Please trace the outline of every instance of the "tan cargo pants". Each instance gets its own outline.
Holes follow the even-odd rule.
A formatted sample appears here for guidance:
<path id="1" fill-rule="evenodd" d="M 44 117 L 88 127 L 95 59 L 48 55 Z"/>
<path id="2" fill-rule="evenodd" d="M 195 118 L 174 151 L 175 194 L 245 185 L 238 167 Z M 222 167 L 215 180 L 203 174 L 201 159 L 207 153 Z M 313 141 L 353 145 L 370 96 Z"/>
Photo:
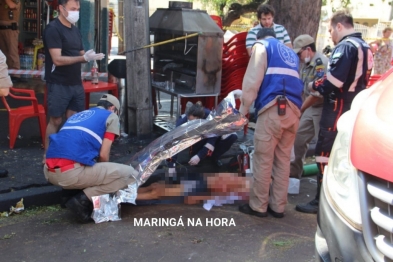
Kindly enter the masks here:
<path id="1" fill-rule="evenodd" d="M 290 161 L 290 156 L 299 122 L 300 110 L 289 101 L 287 107 L 285 116 L 279 116 L 277 110 L 277 105 L 273 104 L 260 111 L 264 111 L 258 115 L 254 137 L 254 143 L 255 151 L 253 157 L 253 171 L 254 182 L 250 192 L 250 199 L 249 204 L 252 209 L 259 212 L 266 212 L 269 205 L 272 210 L 276 212 L 284 212 L 285 206 L 287 202 L 287 195 L 289 179 Z"/>
<path id="2" fill-rule="evenodd" d="M 294 148 L 295 158 L 293 162 L 291 162 L 290 173 L 290 177 L 301 179 L 303 170 L 303 160 L 305 156 L 308 149 L 309 144 L 314 137 L 318 137 L 319 131 L 319 125 L 321 117 L 322 111 L 322 107 L 308 107 L 302 115 L 299 124 L 294 144 Z"/>
<path id="3" fill-rule="evenodd" d="M 8 70 L 9 69 L 20 69 L 20 61 L 19 57 L 18 44 L 19 30 L 15 30 L 5 29 L 4 30 L 0 30 L 0 49 L 5 55 L 7 59 Z"/>
<path id="4" fill-rule="evenodd" d="M 136 181 L 134 177 L 139 173 L 134 168 L 128 165 L 109 162 L 101 162 L 91 166 L 82 166 L 76 163 L 74 168 L 63 172 L 59 169 L 55 169 L 55 171 L 49 171 L 46 165 L 44 167 L 44 173 L 47 180 L 54 185 L 60 186 L 65 189 L 82 189 L 90 201 L 93 196 L 97 196 L 109 193 L 113 193 L 119 190 L 127 187 L 127 185 L 132 184 Z"/>

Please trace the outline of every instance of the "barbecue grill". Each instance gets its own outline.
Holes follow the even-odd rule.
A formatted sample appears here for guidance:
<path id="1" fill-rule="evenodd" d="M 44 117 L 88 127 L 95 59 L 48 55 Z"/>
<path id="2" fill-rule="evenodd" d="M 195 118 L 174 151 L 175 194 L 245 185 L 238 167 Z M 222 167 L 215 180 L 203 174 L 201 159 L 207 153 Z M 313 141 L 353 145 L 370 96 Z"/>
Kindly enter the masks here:
<path id="1" fill-rule="evenodd" d="M 154 47 L 154 59 L 153 68 L 154 73 L 153 83 L 169 81 L 174 83 L 174 93 L 191 94 L 199 95 L 208 94 L 219 94 L 221 87 L 222 57 L 223 37 L 223 32 L 208 14 L 203 10 L 196 10 L 192 9 L 192 3 L 169 1 L 169 8 L 158 8 L 149 19 L 150 29 L 154 34 L 154 41 L 156 43 L 199 32 L 198 36 Z"/>

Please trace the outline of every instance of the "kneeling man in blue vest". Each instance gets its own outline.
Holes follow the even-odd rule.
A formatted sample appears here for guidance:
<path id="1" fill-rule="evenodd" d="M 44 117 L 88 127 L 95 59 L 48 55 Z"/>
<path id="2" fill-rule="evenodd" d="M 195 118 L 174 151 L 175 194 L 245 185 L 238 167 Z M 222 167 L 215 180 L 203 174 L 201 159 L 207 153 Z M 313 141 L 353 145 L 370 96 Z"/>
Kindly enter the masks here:
<path id="1" fill-rule="evenodd" d="M 88 222 L 93 209 L 92 201 L 92 197 L 115 192 L 126 187 L 136 182 L 135 177 L 139 174 L 132 166 L 116 163 L 109 162 L 109 158 L 111 146 L 114 140 L 120 133 L 119 113 L 120 107 L 119 99 L 109 94 L 104 94 L 100 99 L 96 107 L 75 114 L 69 118 L 58 133 L 50 135 L 50 143 L 46 155 L 46 163 L 44 166 L 44 173 L 47 180 L 52 184 L 57 185 L 70 192 L 74 189 L 78 189 L 77 194 L 67 198 L 63 204 L 75 213 L 81 222 Z"/>

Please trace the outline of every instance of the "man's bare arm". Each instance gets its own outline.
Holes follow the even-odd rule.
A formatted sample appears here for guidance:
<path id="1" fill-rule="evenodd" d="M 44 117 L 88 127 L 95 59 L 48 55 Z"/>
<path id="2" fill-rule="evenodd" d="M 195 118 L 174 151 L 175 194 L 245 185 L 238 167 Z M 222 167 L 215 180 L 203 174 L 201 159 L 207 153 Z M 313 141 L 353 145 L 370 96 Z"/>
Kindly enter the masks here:
<path id="1" fill-rule="evenodd" d="M 103 141 L 100 151 L 99 162 L 109 162 L 110 151 L 112 143 L 112 141 L 110 139 L 104 138 Z"/>
<path id="2" fill-rule="evenodd" d="M 301 109 L 301 113 L 304 113 L 305 110 L 318 102 L 320 102 L 324 99 L 319 97 L 318 97 L 311 95 L 307 97 L 303 103 Z"/>
<path id="3" fill-rule="evenodd" d="M 84 57 L 82 53 L 81 56 L 74 56 L 76 57 L 68 56 L 62 56 L 61 53 L 61 49 L 59 48 L 53 48 L 48 50 L 51 56 L 53 63 L 57 66 L 62 66 L 69 65 L 77 63 L 84 63 L 86 62 Z"/>

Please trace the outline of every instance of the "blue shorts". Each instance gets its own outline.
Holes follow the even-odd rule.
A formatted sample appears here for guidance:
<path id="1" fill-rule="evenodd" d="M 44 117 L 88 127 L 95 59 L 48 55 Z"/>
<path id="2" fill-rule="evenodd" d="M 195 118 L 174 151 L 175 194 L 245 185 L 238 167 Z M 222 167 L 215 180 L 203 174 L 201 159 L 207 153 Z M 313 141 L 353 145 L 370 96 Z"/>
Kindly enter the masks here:
<path id="1" fill-rule="evenodd" d="M 71 110 L 77 112 L 85 110 L 85 95 L 83 85 L 64 85 L 49 83 L 46 84 L 47 92 L 47 99 L 48 115 L 51 117 L 60 117 L 64 115 L 67 110 Z"/>
<path id="2" fill-rule="evenodd" d="M 187 174 L 185 178 L 186 179 L 181 179 L 181 184 L 184 188 L 184 196 L 209 195 L 210 194 L 210 190 L 209 190 L 207 181 L 207 177 L 202 174 Z"/>

